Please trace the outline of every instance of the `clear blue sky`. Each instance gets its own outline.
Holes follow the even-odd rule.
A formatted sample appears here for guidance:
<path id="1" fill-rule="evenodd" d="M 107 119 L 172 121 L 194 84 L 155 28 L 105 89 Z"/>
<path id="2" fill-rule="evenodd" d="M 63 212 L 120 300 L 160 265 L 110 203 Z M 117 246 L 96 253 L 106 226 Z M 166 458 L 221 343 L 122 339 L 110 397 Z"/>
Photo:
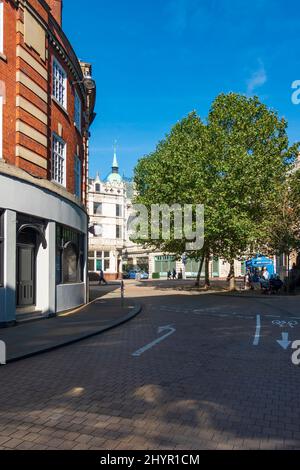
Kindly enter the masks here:
<path id="1" fill-rule="evenodd" d="M 175 122 L 194 109 L 205 119 L 212 101 L 220 92 L 234 91 L 250 95 L 256 94 L 269 106 L 278 110 L 279 114 L 287 118 L 291 143 L 300 139 L 300 107 L 291 103 L 291 83 L 300 78 L 300 7 L 299 2 L 282 0 L 153 0 L 64 0 L 64 29 L 71 41 L 77 54 L 81 59 L 92 62 L 94 76 L 97 82 L 97 118 L 92 128 L 90 171 L 92 177 L 98 169 L 104 177 L 109 171 L 111 165 L 114 139 L 118 140 L 118 157 L 121 171 L 130 176 L 138 159 L 153 150 Z"/>

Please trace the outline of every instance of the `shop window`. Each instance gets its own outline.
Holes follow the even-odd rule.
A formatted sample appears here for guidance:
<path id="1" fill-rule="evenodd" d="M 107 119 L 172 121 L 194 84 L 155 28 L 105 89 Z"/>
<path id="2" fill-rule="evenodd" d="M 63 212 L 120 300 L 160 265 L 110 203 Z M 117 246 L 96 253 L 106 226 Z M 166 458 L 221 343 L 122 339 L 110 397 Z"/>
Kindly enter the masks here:
<path id="1" fill-rule="evenodd" d="M 79 281 L 78 277 L 79 259 L 78 247 L 72 242 L 68 242 L 65 246 L 63 252 L 63 284 L 70 283 L 75 283 Z"/>
<path id="2" fill-rule="evenodd" d="M 57 225 L 56 248 L 57 253 L 56 256 L 56 279 L 58 284 L 65 284 L 83 282 L 84 278 L 84 235 L 69 228 Z"/>
<path id="3" fill-rule="evenodd" d="M 89 272 L 93 272 L 94 270 L 94 259 L 89 259 L 88 262 L 88 270 Z"/>

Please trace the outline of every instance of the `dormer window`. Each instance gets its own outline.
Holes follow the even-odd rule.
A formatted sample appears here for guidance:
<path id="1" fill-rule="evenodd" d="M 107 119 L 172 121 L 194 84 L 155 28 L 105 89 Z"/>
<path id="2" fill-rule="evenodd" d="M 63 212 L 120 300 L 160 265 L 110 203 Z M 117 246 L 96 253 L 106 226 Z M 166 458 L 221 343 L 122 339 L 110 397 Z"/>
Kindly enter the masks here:
<path id="1" fill-rule="evenodd" d="M 99 193 L 100 191 L 100 185 L 101 184 L 97 183 L 95 185 L 95 192 Z"/>

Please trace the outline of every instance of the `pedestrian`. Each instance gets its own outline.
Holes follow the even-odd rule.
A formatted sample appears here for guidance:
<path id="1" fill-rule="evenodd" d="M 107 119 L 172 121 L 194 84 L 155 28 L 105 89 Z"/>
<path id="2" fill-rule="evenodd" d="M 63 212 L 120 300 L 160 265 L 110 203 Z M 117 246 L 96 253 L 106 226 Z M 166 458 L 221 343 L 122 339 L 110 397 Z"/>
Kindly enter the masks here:
<path id="1" fill-rule="evenodd" d="M 270 279 L 270 275 L 266 267 L 263 267 L 262 270 L 262 277 L 265 281 L 269 281 Z"/>
<path id="2" fill-rule="evenodd" d="M 251 277 L 251 289 L 254 290 L 260 290 L 261 288 L 261 279 L 259 275 L 259 271 L 257 268 L 254 273 Z"/>
<path id="3" fill-rule="evenodd" d="M 251 286 L 251 271 L 248 269 L 245 275 L 244 280 L 244 289 L 246 290 L 250 290 Z"/>
<path id="4" fill-rule="evenodd" d="M 177 273 L 175 267 L 173 270 L 173 280 L 176 280 L 177 278 Z"/>
<path id="5" fill-rule="evenodd" d="M 107 281 L 105 280 L 103 270 L 101 269 L 99 273 L 99 286 L 103 284 L 102 283 L 103 281 L 104 285 L 107 285 Z"/>
<path id="6" fill-rule="evenodd" d="M 172 274 L 170 270 L 169 270 L 167 274 L 167 279 L 170 280 L 171 280 L 172 276 Z"/>

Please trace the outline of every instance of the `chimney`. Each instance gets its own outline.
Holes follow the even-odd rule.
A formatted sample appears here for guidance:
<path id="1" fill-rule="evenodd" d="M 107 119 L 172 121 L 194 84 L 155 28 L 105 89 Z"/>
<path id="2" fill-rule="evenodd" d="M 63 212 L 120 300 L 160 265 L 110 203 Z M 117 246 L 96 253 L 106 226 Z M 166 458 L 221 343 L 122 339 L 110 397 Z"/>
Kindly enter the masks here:
<path id="1" fill-rule="evenodd" d="M 51 13 L 52 15 L 60 26 L 62 26 L 62 16 L 63 0 L 46 0 L 51 10 Z"/>

